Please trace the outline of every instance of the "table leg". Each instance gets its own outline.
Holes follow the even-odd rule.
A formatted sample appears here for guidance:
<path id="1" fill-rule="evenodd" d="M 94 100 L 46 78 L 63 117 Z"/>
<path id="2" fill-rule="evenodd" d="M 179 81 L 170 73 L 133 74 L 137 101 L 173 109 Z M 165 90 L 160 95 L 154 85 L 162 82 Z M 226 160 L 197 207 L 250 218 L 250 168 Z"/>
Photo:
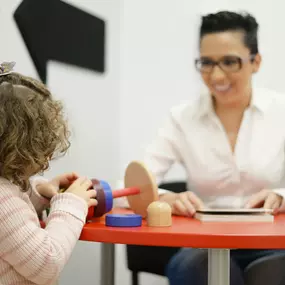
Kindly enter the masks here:
<path id="1" fill-rule="evenodd" d="M 114 285 L 115 283 L 115 246 L 114 244 L 106 243 L 102 243 L 101 246 L 101 280 L 100 284 L 103 285 Z"/>
<path id="2" fill-rule="evenodd" d="M 211 285 L 230 285 L 230 250 L 228 249 L 208 249 L 208 284 Z"/>

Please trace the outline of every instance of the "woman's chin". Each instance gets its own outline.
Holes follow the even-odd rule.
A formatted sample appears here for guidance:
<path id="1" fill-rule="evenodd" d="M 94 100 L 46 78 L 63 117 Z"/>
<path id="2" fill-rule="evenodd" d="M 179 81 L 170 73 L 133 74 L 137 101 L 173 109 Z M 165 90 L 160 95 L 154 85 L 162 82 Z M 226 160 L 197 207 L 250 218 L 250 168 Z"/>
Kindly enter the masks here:
<path id="1" fill-rule="evenodd" d="M 241 97 L 233 93 L 228 92 L 230 93 L 226 94 L 216 94 L 215 97 L 217 104 L 224 106 L 233 107 L 241 105 L 243 101 Z"/>

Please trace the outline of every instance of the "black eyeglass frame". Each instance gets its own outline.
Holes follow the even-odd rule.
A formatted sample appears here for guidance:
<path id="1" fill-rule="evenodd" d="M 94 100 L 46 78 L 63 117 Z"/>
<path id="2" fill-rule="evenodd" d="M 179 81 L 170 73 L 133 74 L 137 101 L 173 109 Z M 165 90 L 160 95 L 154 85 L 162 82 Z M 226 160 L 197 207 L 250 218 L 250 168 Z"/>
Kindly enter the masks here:
<path id="1" fill-rule="evenodd" d="M 206 58 L 200 58 L 195 60 L 195 64 L 196 70 L 202 73 L 211 73 L 213 70 L 215 66 L 219 66 L 219 67 L 223 72 L 230 73 L 228 72 L 232 73 L 240 71 L 242 68 L 244 63 L 249 61 L 253 62 L 256 56 L 256 54 L 251 54 L 249 57 L 245 58 L 233 55 L 228 55 L 221 58 L 220 60 L 216 61 L 210 59 L 206 59 L 212 63 L 210 70 L 206 71 L 198 67 L 198 64 Z M 233 71 L 225 70 L 221 64 L 224 60 L 231 60 L 229 59 L 234 59 L 238 61 L 238 67 L 237 69 Z"/>

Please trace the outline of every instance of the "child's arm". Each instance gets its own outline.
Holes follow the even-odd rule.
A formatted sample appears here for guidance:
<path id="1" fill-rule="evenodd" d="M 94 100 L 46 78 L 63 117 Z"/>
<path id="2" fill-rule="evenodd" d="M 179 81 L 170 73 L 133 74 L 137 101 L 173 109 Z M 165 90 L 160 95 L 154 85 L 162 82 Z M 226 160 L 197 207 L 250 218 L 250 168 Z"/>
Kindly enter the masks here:
<path id="1" fill-rule="evenodd" d="M 33 210 L 32 206 L 18 195 L 18 188 L 8 182 L 0 186 L 0 201 L 1 205 L 0 210 L 0 259 L 4 260 L 12 266 L 20 275 L 36 284 L 51 284 L 58 279 L 60 273 L 66 264 L 79 237 L 86 218 L 88 208 L 86 202 L 82 199 L 70 193 L 59 194 L 53 197 L 51 201 L 51 209 L 50 214 L 47 220 L 47 224 L 45 230 L 40 227 L 36 212 Z M 1 279 L 6 277 L 1 275 Z"/>
<path id="2" fill-rule="evenodd" d="M 60 175 L 56 177 L 51 180 L 49 180 L 41 176 L 35 176 L 32 178 L 30 178 L 31 187 L 30 190 L 30 199 L 36 210 L 39 216 L 40 216 L 45 209 L 49 207 L 50 203 L 50 199 L 55 195 L 58 194 L 60 187 L 66 188 L 70 186 L 79 176 L 73 172 L 65 173 Z"/>
<path id="3" fill-rule="evenodd" d="M 41 215 L 44 210 L 50 206 L 50 200 L 40 195 L 37 190 L 37 185 L 39 185 L 41 183 L 46 183 L 49 181 L 45 178 L 40 176 L 36 176 L 30 179 L 31 187 L 30 195 L 29 196 L 32 203 L 35 208 L 35 209 L 39 216 Z"/>

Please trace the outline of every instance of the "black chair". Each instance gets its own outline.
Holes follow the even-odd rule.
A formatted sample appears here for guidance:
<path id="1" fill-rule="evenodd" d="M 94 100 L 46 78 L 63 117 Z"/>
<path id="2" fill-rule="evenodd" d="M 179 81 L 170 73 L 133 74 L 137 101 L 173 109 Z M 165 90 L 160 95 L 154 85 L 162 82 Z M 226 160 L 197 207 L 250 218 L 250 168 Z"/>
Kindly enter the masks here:
<path id="1" fill-rule="evenodd" d="M 166 275 L 165 274 L 165 268 L 170 259 L 180 248 L 174 247 L 147 246 L 131 245 L 126 245 L 127 253 L 127 265 L 132 274 L 132 285 L 139 285 L 139 273 L 142 272 L 150 273 L 162 276 Z M 171 182 L 169 183 L 164 183 L 159 185 L 159 189 L 160 188 L 172 191 L 176 193 L 180 193 L 186 191 L 187 187 L 185 182 Z"/>
<path id="2" fill-rule="evenodd" d="M 275 285 L 285 285 L 285 273 L 284 269 L 285 261 L 285 256 L 282 254 L 275 254 L 270 256 L 266 256 L 252 262 L 245 270 L 245 280 L 246 284 L 255 285 L 266 285 L 270 284 Z"/>

